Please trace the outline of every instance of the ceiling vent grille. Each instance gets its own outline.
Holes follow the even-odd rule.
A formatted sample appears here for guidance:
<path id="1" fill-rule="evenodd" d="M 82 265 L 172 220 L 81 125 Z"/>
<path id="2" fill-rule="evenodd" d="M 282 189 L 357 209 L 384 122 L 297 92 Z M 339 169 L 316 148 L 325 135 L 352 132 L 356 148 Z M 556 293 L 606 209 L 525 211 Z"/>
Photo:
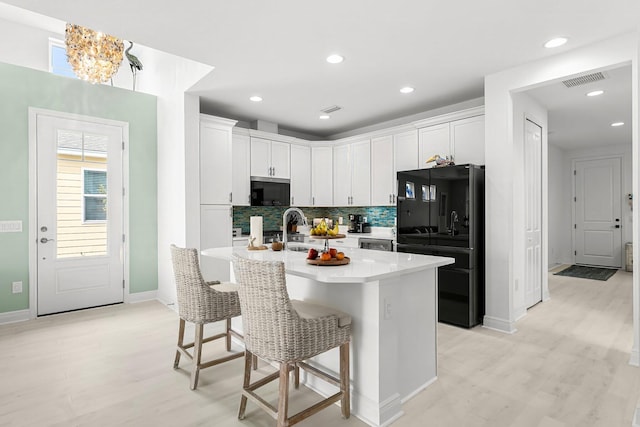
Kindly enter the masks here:
<path id="1" fill-rule="evenodd" d="M 322 112 L 326 114 L 330 114 L 337 111 L 341 109 L 342 108 L 336 105 L 335 105 L 333 106 L 327 107 L 320 110 Z"/>
<path id="2" fill-rule="evenodd" d="M 581 76 L 563 81 L 564 85 L 569 88 L 586 84 L 598 81 L 605 79 L 604 73 L 600 72 L 590 74 Z"/>

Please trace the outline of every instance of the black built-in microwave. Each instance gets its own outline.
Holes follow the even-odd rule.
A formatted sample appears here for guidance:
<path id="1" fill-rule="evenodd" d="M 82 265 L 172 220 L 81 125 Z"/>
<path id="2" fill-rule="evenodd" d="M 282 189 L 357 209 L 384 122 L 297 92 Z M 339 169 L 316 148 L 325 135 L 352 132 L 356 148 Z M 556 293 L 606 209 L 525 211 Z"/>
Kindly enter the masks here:
<path id="1" fill-rule="evenodd" d="M 251 176 L 251 206 L 290 206 L 290 180 L 286 179 L 265 177 L 261 177 Z"/>

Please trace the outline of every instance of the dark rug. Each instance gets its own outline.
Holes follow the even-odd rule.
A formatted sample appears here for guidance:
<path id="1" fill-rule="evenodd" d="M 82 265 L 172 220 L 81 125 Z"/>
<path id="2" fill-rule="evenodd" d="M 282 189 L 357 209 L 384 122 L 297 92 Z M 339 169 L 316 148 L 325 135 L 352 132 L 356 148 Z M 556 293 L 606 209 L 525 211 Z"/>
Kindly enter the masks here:
<path id="1" fill-rule="evenodd" d="M 581 278 L 604 281 L 608 280 L 612 276 L 617 272 L 617 269 L 609 268 L 604 268 L 592 267 L 576 265 L 571 265 L 571 266 L 559 272 L 553 274 L 555 275 L 566 276 Z"/>

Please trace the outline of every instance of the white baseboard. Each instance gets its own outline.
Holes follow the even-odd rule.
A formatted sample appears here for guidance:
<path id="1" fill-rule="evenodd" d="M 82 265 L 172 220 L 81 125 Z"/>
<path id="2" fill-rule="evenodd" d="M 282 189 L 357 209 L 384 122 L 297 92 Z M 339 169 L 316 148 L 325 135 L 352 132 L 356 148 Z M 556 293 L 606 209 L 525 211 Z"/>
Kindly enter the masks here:
<path id="1" fill-rule="evenodd" d="M 0 313 L 0 324 L 5 324 L 18 322 L 30 320 L 30 312 L 29 308 L 24 310 L 20 310 L 3 313 Z"/>
<path id="2" fill-rule="evenodd" d="M 157 300 L 157 291 L 147 291 L 145 292 L 131 293 L 125 296 L 124 303 L 136 303 L 148 301 L 153 300 Z"/>
<path id="3" fill-rule="evenodd" d="M 485 315 L 483 319 L 483 327 L 508 334 L 512 334 L 516 332 L 517 328 L 515 327 L 515 323 L 508 320 L 493 317 Z"/>

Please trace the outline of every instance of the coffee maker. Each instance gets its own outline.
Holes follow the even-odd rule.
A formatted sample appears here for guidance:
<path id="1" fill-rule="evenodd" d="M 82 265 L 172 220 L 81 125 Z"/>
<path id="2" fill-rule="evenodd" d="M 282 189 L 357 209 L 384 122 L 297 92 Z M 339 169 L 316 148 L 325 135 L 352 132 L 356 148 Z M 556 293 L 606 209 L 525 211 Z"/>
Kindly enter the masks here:
<path id="1" fill-rule="evenodd" d="M 358 233 L 362 232 L 361 229 L 361 225 L 363 222 L 363 216 L 358 214 L 349 214 L 349 218 L 348 231 L 350 233 Z"/>

